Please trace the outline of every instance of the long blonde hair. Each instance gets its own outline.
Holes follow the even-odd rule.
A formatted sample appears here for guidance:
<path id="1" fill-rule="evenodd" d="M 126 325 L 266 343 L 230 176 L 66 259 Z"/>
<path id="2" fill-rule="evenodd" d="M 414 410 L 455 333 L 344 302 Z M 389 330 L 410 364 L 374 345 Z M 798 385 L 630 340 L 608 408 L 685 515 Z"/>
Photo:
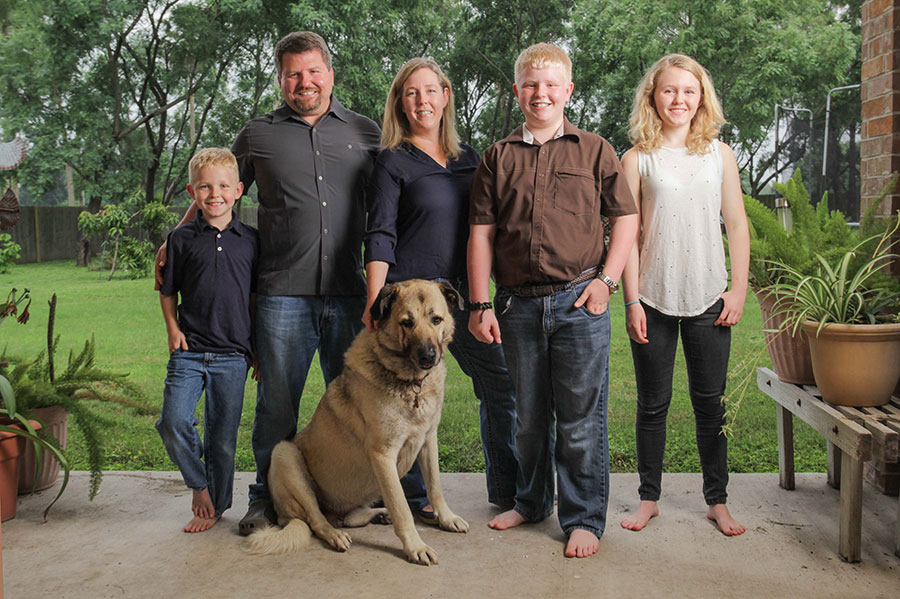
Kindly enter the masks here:
<path id="1" fill-rule="evenodd" d="M 695 76 L 701 85 L 701 103 L 691 123 L 686 142 L 689 154 L 700 154 L 705 153 L 710 144 L 718 138 L 720 127 L 726 122 L 710 76 L 706 69 L 691 57 L 681 54 L 670 54 L 658 60 L 643 77 L 636 90 L 629 125 L 629 136 L 635 148 L 644 152 L 651 152 L 661 147 L 663 142 L 661 120 L 656 109 L 654 98 L 658 78 L 666 68 L 676 67 L 686 70 Z"/>
<path id="2" fill-rule="evenodd" d="M 442 151 L 448 159 L 456 159 L 461 153 L 460 140 L 456 129 L 453 93 L 451 83 L 438 64 L 430 58 L 419 57 L 411 59 L 401 67 L 393 81 L 385 103 L 381 141 L 381 149 L 393 149 L 410 138 L 409 123 L 402 109 L 402 96 L 404 84 L 413 73 L 421 68 L 427 68 L 434 72 L 438 79 L 442 88 L 448 90 L 448 101 L 442 112 L 439 136 L 439 140 Z"/>

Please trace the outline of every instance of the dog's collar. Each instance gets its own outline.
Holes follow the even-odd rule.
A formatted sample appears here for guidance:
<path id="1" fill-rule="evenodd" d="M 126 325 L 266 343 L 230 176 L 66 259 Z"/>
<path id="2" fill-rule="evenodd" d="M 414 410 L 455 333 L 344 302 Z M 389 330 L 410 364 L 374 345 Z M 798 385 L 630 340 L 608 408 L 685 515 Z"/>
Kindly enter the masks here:
<path id="1" fill-rule="evenodd" d="M 408 382 L 412 388 L 414 393 L 413 407 L 418 409 L 419 405 L 419 397 L 425 380 L 431 372 L 429 370 L 422 378 L 418 379 L 414 379 Z"/>

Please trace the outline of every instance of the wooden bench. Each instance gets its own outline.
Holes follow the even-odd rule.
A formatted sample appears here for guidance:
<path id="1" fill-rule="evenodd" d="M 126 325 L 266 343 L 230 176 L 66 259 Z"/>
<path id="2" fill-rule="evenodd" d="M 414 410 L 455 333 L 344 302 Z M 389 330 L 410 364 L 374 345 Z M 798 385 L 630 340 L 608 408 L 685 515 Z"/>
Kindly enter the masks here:
<path id="1" fill-rule="evenodd" d="M 840 519 L 838 553 L 847 562 L 859 562 L 861 555 L 861 531 L 863 463 L 871 459 L 895 462 L 900 454 L 900 401 L 895 397 L 890 404 L 876 408 L 849 408 L 834 406 L 823 401 L 815 387 L 804 387 L 780 381 L 772 370 L 760 367 L 757 372 L 757 382 L 761 391 L 778 403 L 777 430 L 778 435 L 780 487 L 789 490 L 794 489 L 793 416 L 797 416 L 826 438 L 828 450 L 828 484 L 840 490 Z M 899 501 L 895 537 L 895 553 L 900 557 L 900 503 Z"/>

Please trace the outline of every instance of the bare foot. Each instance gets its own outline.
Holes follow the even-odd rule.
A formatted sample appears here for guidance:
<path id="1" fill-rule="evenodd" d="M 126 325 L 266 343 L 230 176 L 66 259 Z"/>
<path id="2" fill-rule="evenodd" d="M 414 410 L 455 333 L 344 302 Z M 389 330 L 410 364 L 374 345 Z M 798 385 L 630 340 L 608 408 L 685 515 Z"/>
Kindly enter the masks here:
<path id="1" fill-rule="evenodd" d="M 205 519 L 211 519 L 215 517 L 215 512 L 208 489 L 209 488 L 205 488 L 201 491 L 193 490 L 192 507 L 192 513 L 196 516 Z"/>
<path id="2" fill-rule="evenodd" d="M 204 518 L 196 515 L 184 528 L 184 532 L 192 533 L 201 532 L 208 530 L 214 526 L 220 517 L 215 515 L 213 518 Z"/>
<path id="3" fill-rule="evenodd" d="M 640 504 L 637 510 L 632 514 L 621 521 L 621 527 L 634 531 L 640 531 L 646 526 L 650 519 L 659 515 L 658 502 L 643 500 Z"/>
<path id="4" fill-rule="evenodd" d="M 730 514 L 725 504 L 715 504 L 708 507 L 707 517 L 711 520 L 715 521 L 721 532 L 727 536 L 736 536 L 742 534 L 746 531 L 745 527 L 736 521 Z"/>
<path id="5" fill-rule="evenodd" d="M 512 509 L 495 516 L 488 524 L 489 527 L 496 530 L 503 530 L 521 525 L 526 522 L 524 517 L 513 509 Z"/>
<path id="6" fill-rule="evenodd" d="M 569 537 L 565 552 L 566 557 L 587 557 L 596 553 L 599 549 L 599 540 L 595 534 L 583 529 L 574 529 Z"/>

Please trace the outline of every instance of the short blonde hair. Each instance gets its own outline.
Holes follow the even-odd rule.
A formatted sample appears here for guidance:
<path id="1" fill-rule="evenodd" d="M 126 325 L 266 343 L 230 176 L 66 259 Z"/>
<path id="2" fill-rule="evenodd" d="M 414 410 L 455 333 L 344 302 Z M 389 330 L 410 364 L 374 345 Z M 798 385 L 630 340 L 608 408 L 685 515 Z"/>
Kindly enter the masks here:
<path id="1" fill-rule="evenodd" d="M 409 122 L 402 109 L 403 86 L 413 73 L 422 68 L 427 68 L 434 72 L 442 88 L 448 90 L 448 104 L 443 108 L 439 138 L 442 150 L 449 160 L 457 158 L 461 154 L 460 140 L 456 129 L 453 90 L 450 81 L 440 67 L 432 58 L 418 57 L 409 60 L 401 66 L 392 83 L 385 104 L 382 129 L 381 149 L 393 149 L 403 142 L 408 140 L 410 135 Z"/>
<path id="2" fill-rule="evenodd" d="M 552 67 L 558 67 L 563 69 L 567 82 L 572 82 L 572 63 L 566 52 L 556 45 L 548 43 L 539 43 L 528 47 L 520 53 L 515 63 L 515 79 L 517 84 L 520 80 L 520 76 L 527 66 L 537 69 L 542 69 Z"/>
<path id="3" fill-rule="evenodd" d="M 204 168 L 211 166 L 219 166 L 227 169 L 233 177 L 235 183 L 239 182 L 239 172 L 236 159 L 232 152 L 225 148 L 212 147 L 203 149 L 196 153 L 191 159 L 189 163 L 189 168 L 190 184 L 193 185 L 199 176 L 199 171 Z"/>
<path id="4" fill-rule="evenodd" d="M 689 56 L 681 54 L 669 54 L 658 60 L 647 72 L 641 80 L 636 90 L 629 125 L 629 135 L 634 147 L 643 152 L 651 152 L 661 147 L 663 142 L 661 120 L 656 109 L 654 96 L 658 79 L 661 73 L 668 68 L 673 67 L 684 69 L 696 77 L 701 86 L 701 103 L 691 123 L 686 143 L 689 154 L 701 154 L 706 152 L 710 144 L 718 138 L 720 127 L 726 122 L 710 76 L 707 70 L 694 59 Z"/>

